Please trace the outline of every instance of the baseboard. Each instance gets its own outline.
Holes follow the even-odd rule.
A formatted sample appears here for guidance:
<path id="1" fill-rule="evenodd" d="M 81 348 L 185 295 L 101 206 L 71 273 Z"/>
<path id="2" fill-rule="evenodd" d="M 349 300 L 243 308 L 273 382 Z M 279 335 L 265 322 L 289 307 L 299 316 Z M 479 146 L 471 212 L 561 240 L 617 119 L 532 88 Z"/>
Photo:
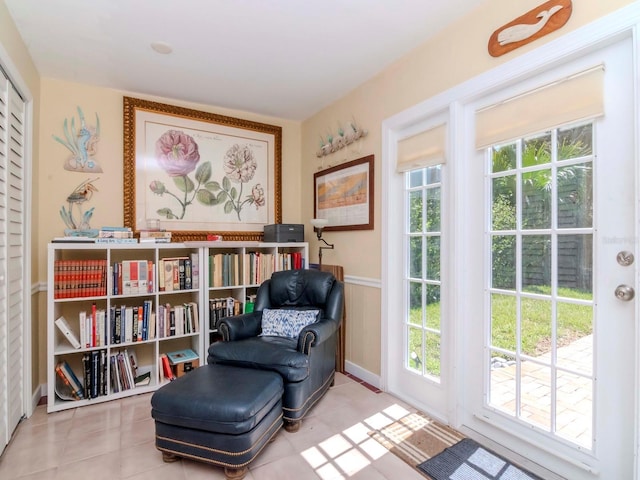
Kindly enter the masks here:
<path id="1" fill-rule="evenodd" d="M 345 371 L 374 386 L 380 389 L 381 381 L 380 376 L 368 371 L 361 367 L 349 361 L 345 361 Z"/>
<path id="2" fill-rule="evenodd" d="M 35 410 L 39 403 L 42 397 L 46 396 L 47 394 L 47 385 L 45 384 L 41 384 L 33 391 L 32 395 L 31 412 L 30 411 L 31 415 Z"/>

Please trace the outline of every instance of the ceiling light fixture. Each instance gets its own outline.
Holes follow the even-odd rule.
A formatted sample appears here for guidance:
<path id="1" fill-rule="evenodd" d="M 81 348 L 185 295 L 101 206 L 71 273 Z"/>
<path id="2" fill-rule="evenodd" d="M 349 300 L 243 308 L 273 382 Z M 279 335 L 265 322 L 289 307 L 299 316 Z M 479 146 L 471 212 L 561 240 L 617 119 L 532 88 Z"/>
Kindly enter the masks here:
<path id="1" fill-rule="evenodd" d="M 168 54 L 172 53 L 173 49 L 168 43 L 160 41 L 156 41 L 151 43 L 151 48 L 158 53 L 163 54 Z"/>

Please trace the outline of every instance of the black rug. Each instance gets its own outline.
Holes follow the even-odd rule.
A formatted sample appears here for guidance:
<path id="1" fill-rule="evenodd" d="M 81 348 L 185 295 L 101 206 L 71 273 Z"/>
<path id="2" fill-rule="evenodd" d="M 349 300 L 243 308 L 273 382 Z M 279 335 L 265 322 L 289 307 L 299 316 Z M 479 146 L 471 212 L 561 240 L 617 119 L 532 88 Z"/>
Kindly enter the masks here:
<path id="1" fill-rule="evenodd" d="M 446 449 L 437 455 L 417 466 L 417 468 L 435 480 L 543 480 L 537 476 L 512 464 L 492 451 L 483 447 L 472 439 L 466 438 Z"/>

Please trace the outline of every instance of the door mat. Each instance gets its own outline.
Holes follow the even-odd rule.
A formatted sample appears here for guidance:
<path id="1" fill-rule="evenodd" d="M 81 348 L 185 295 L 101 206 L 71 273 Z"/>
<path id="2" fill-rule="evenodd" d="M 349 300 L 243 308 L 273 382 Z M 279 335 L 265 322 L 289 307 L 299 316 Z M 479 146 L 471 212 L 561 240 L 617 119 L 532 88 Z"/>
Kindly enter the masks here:
<path id="1" fill-rule="evenodd" d="M 447 448 L 457 443 L 464 438 L 462 434 L 418 412 L 407 415 L 385 427 L 368 432 L 370 436 L 381 444 L 391 452 L 413 467 L 435 456 Z"/>
<path id="2" fill-rule="evenodd" d="M 507 460 L 493 452 L 483 447 L 472 439 L 466 438 L 431 458 L 417 465 L 418 469 L 434 480 L 449 480 L 453 479 L 476 480 L 542 480 L 538 477 L 512 464 Z"/>

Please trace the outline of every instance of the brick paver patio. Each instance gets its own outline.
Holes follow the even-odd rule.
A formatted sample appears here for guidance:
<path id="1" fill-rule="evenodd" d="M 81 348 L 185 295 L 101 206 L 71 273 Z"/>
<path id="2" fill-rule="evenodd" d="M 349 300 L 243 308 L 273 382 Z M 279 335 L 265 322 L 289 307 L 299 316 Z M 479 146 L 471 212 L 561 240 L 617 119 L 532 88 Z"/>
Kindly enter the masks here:
<path id="1" fill-rule="evenodd" d="M 556 411 L 555 426 L 552 428 L 551 407 L 552 398 L 551 391 L 551 383 L 550 352 L 536 358 L 542 363 L 527 361 L 521 362 L 521 405 L 519 418 L 549 431 L 553 431 L 560 436 L 587 448 L 592 448 L 592 413 L 593 393 L 592 380 L 593 336 L 587 335 L 557 350 Z M 512 415 L 516 415 L 516 364 L 491 370 L 491 405 L 507 412 Z M 568 372 L 578 372 L 583 375 L 578 375 Z"/>

